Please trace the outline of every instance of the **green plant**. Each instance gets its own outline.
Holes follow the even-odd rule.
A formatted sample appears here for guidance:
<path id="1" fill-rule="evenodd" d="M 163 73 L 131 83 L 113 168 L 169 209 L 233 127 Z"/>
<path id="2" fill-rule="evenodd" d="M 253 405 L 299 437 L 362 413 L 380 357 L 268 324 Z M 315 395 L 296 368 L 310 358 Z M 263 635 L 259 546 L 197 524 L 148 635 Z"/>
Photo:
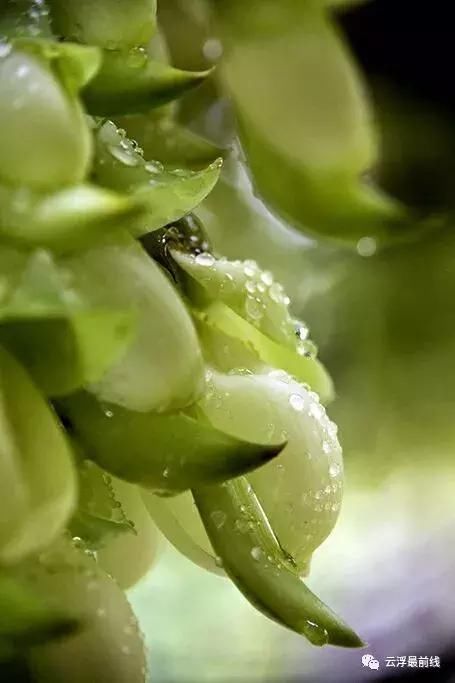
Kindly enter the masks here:
<path id="1" fill-rule="evenodd" d="M 4 660 L 22 658 L 35 680 L 143 680 L 145 660 L 133 614 L 112 576 L 124 589 L 139 579 L 153 561 L 154 529 L 148 514 L 176 547 L 203 567 L 226 574 L 262 613 L 319 645 L 362 646 L 361 639 L 304 585 L 312 554 L 333 529 L 340 508 L 343 483 L 342 457 L 336 427 L 324 410 L 334 391 L 305 324 L 291 315 L 289 298 L 272 274 L 251 261 L 228 260 L 213 253 L 203 227 L 194 214 L 219 179 L 224 151 L 180 126 L 172 101 L 209 79 L 212 70 L 182 71 L 167 64 L 164 37 L 157 33 L 155 0 L 114 1 L 10 0 L 0 8 L 0 272 L 0 655 Z M 302 2 L 296 24 L 294 1 L 216 2 L 209 4 L 226 49 L 221 78 L 232 99 L 241 141 L 257 187 L 271 205 L 302 230 L 352 244 L 368 239 L 376 246 L 415 237 L 415 224 L 405 207 L 359 178 L 374 163 L 377 150 L 367 102 L 355 67 L 321 2 Z M 161 159 L 147 159 L 133 134 Z M 311 71 L 316 68 L 324 70 L 323 86 L 311 80 Z M 309 85 L 306 99 L 295 95 L 302 77 Z M 70 674 L 64 668 L 69 655 L 79 663 Z M 420 229 L 433 228 L 432 220 L 424 220 Z"/>

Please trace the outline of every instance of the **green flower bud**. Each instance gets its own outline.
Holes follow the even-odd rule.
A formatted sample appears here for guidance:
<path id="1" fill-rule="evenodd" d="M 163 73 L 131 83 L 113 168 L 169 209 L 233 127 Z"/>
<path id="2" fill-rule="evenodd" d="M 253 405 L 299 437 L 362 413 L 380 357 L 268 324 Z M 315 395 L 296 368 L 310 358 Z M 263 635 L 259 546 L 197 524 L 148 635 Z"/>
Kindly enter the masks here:
<path id="1" fill-rule="evenodd" d="M 1 179 L 5 182 L 43 190 L 79 182 L 86 176 L 91 159 L 91 134 L 82 110 L 74 94 L 74 79 L 83 77 L 75 72 L 79 69 L 86 69 L 92 74 L 97 67 L 98 53 L 90 48 L 68 46 L 57 48 L 51 54 L 46 52 L 49 44 L 26 40 L 17 42 L 17 46 L 4 56 L 0 56 L 0 147 L 2 151 Z"/>
<path id="2" fill-rule="evenodd" d="M 123 406 L 131 410 L 144 412 L 177 410 L 193 402 L 202 389 L 204 368 L 200 349 L 194 326 L 182 300 L 166 276 L 155 262 L 149 258 L 140 245 L 126 236 L 90 249 L 65 261 L 66 265 L 73 275 L 83 296 L 94 305 L 109 308 L 127 308 L 135 313 L 137 322 L 137 332 L 134 340 L 114 365 L 109 368 L 102 379 L 91 387 L 91 391 L 101 400 Z"/>
<path id="3" fill-rule="evenodd" d="M 336 426 L 328 417 L 324 408 L 316 395 L 281 371 L 272 370 L 263 375 L 237 374 L 223 375 L 215 372 L 208 382 L 207 391 L 200 404 L 203 411 L 215 426 L 238 438 L 253 439 L 265 443 L 281 438 L 288 442 L 279 458 L 250 474 L 248 478 L 281 545 L 294 559 L 298 567 L 304 569 L 312 553 L 327 537 L 335 524 L 341 505 L 343 482 L 342 452 L 338 440 Z"/>
<path id="4" fill-rule="evenodd" d="M 184 287 L 189 297 L 199 310 L 198 317 L 202 324 L 204 335 L 204 327 L 212 328 L 236 340 L 240 340 L 267 365 L 284 369 L 301 381 L 308 382 L 326 402 L 332 398 L 333 390 L 331 379 L 320 362 L 316 358 L 317 348 L 309 338 L 308 326 L 292 317 L 289 310 L 290 300 L 280 283 L 276 282 L 271 272 L 260 269 L 255 261 L 231 261 L 224 258 L 216 259 L 210 252 L 187 253 L 175 247 L 171 252 L 173 257 L 185 274 L 183 278 Z"/>
<path id="5" fill-rule="evenodd" d="M 59 545 L 42 554 L 39 559 L 39 563 L 31 564 L 25 573 L 32 586 L 52 604 L 58 604 L 80 620 L 80 628 L 76 633 L 50 642 L 31 651 L 28 661 L 33 681 L 37 683 L 49 683 L 63 680 L 67 683 L 84 683 L 88 681 L 108 681 L 112 683 L 144 683 L 146 662 L 143 644 L 135 616 L 124 594 L 116 584 L 83 549 L 77 549 L 68 541 L 62 541 Z"/>
<path id="6" fill-rule="evenodd" d="M 214 371 L 209 378 L 206 393 L 199 405 L 214 426 L 238 438 L 270 443 L 277 439 L 286 440 L 287 444 L 277 459 L 250 473 L 247 477 L 281 546 L 293 560 L 299 572 L 305 574 L 313 551 L 324 541 L 334 526 L 340 510 L 343 488 L 343 474 L 342 453 L 337 437 L 337 428 L 329 419 L 317 396 L 282 371 L 270 370 L 263 374 L 256 375 L 235 371 L 227 376 Z M 175 545 L 185 550 L 189 547 L 188 536 L 199 550 L 191 546 L 188 555 L 199 564 L 207 565 L 208 539 L 201 543 L 200 524 L 195 518 L 197 513 L 188 494 L 173 501 L 165 501 L 163 505 L 157 504 L 157 524 Z"/>

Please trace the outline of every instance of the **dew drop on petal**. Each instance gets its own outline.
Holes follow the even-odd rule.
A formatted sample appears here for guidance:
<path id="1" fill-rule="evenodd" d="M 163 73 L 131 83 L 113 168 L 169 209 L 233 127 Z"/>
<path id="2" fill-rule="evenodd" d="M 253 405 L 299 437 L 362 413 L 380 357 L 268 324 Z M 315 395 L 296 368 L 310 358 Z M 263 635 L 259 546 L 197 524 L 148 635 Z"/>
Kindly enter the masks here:
<path id="1" fill-rule="evenodd" d="M 195 261 L 198 265 L 206 267 L 210 267 L 214 265 L 215 261 L 215 259 L 213 255 L 207 252 L 202 252 L 195 257 Z"/>
<path id="2" fill-rule="evenodd" d="M 340 473 L 341 469 L 340 465 L 337 463 L 332 463 L 329 467 L 329 475 L 333 478 L 337 477 Z"/>
<path id="3" fill-rule="evenodd" d="M 359 255 L 363 257 L 371 257 L 376 253 L 377 249 L 377 243 L 375 238 L 367 236 L 360 239 L 357 243 L 356 248 Z"/>
<path id="4" fill-rule="evenodd" d="M 305 635 L 311 643 L 318 646 L 322 646 L 328 643 L 329 638 L 328 633 L 326 629 L 311 621 L 307 620 L 304 625 L 303 630 Z"/>
<path id="5" fill-rule="evenodd" d="M 138 157 L 132 152 L 128 149 L 123 149 L 119 146 L 115 145 L 109 146 L 109 150 L 112 156 L 122 163 L 127 166 L 133 167 L 138 165 L 139 161 Z"/>
<path id="6" fill-rule="evenodd" d="M 273 283 L 270 287 L 269 294 L 271 299 L 276 303 L 282 303 L 283 299 L 283 290 L 282 286 L 278 283 Z"/>
<path id="7" fill-rule="evenodd" d="M 329 454 L 331 451 L 332 450 L 331 445 L 328 441 L 324 440 L 322 444 L 322 449 L 325 454 Z"/>
<path id="8" fill-rule="evenodd" d="M 294 393 L 290 395 L 289 399 L 289 403 L 290 405 L 293 409 L 294 410 L 298 412 L 302 412 L 304 410 L 305 404 L 305 399 L 299 394 Z"/>
<path id="9" fill-rule="evenodd" d="M 264 313 L 262 305 L 255 299 L 249 296 L 245 303 L 245 310 L 248 318 L 254 321 L 258 321 L 262 318 Z"/>
<path id="10" fill-rule="evenodd" d="M 265 271 L 261 274 L 260 278 L 263 284 L 270 287 L 273 283 L 273 275 L 269 271 Z"/>
<path id="11" fill-rule="evenodd" d="M 321 404 L 317 403 L 313 403 L 310 407 L 309 412 L 311 416 L 318 420 L 320 420 L 324 414 L 325 410 L 323 406 Z"/>
<path id="12" fill-rule="evenodd" d="M 205 42 L 202 48 L 203 53 L 206 58 L 210 61 L 216 61 L 222 56 L 223 52 L 223 48 L 221 43 L 219 39 L 215 38 L 208 38 Z"/>
<path id="13" fill-rule="evenodd" d="M 219 510 L 216 510 L 211 513 L 211 517 L 217 529 L 218 529 L 222 528 L 226 521 L 226 515 L 223 511 Z"/>
<path id="14" fill-rule="evenodd" d="M 254 547 L 253 547 L 251 551 L 251 555 L 254 560 L 258 562 L 262 559 L 263 556 L 263 552 L 260 547 L 256 546 Z"/>

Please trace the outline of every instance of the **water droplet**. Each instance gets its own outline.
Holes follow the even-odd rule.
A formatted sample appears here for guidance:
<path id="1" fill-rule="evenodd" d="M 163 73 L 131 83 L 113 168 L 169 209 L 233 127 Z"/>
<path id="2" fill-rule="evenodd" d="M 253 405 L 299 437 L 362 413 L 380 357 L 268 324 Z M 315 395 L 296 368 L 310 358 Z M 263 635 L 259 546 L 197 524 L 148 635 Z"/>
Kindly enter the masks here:
<path id="1" fill-rule="evenodd" d="M 282 381 L 286 381 L 289 380 L 289 375 L 283 370 L 271 370 L 268 374 L 269 377 L 278 380 Z"/>
<path id="2" fill-rule="evenodd" d="M 217 529 L 219 529 L 223 527 L 226 521 L 226 515 L 223 511 L 219 510 L 216 510 L 211 513 L 211 517 Z"/>
<path id="3" fill-rule="evenodd" d="M 245 520 L 236 520 L 235 525 L 236 530 L 243 534 L 248 532 L 249 528 L 250 530 L 249 522 Z"/>
<path id="4" fill-rule="evenodd" d="M 307 620 L 303 626 L 303 633 L 313 645 L 322 646 L 328 643 L 329 638 L 328 633 L 326 629 L 311 621 Z"/>
<path id="5" fill-rule="evenodd" d="M 170 469 L 171 468 L 167 467 L 163 470 L 163 477 L 168 478 L 170 473 Z"/>
<path id="6" fill-rule="evenodd" d="M 298 324 L 296 328 L 296 333 L 298 337 L 301 341 L 306 341 L 308 337 L 309 333 L 309 331 L 308 327 L 302 324 Z"/>
<path id="7" fill-rule="evenodd" d="M 137 166 L 140 160 L 133 152 L 128 149 L 123 149 L 118 145 L 112 145 L 108 148 L 111 155 L 119 161 L 127 166 L 132 167 Z"/>
<path id="8" fill-rule="evenodd" d="M 325 454 L 329 454 L 330 453 L 332 449 L 331 445 L 329 441 L 324 440 L 322 444 L 322 449 Z"/>
<path id="9" fill-rule="evenodd" d="M 251 555 L 254 560 L 258 562 L 262 559 L 263 556 L 263 552 L 260 547 L 256 546 L 254 547 L 253 547 L 251 551 Z"/>
<path id="10" fill-rule="evenodd" d="M 164 166 L 159 162 L 153 161 L 155 162 L 150 162 L 146 163 L 145 167 L 146 171 L 152 174 L 159 174 L 163 173 L 164 169 Z"/>
<path id="11" fill-rule="evenodd" d="M 210 61 L 215 62 L 221 57 L 223 52 L 223 48 L 221 42 L 216 38 L 208 38 L 205 42 L 202 48 L 203 55 Z"/>
<path id="12" fill-rule="evenodd" d="M 283 299 L 283 289 L 281 285 L 281 284 L 274 282 L 270 287 L 269 294 L 271 299 L 276 303 L 282 303 Z"/>
<path id="13" fill-rule="evenodd" d="M 249 296 L 248 295 L 245 305 L 245 310 L 248 318 L 254 321 L 258 321 L 262 318 L 264 313 L 263 306 L 255 299 Z"/>
<path id="14" fill-rule="evenodd" d="M 289 399 L 289 403 L 293 410 L 294 410 L 298 412 L 302 412 L 304 410 L 305 406 L 305 401 L 304 397 L 299 394 L 294 393 L 290 395 Z"/>
<path id="15" fill-rule="evenodd" d="M 258 268 L 256 261 L 248 260 L 244 262 L 244 274 L 248 277 L 253 277 L 257 274 Z"/>
<path id="16" fill-rule="evenodd" d="M 253 281 L 249 280 L 248 282 L 247 280 L 245 287 L 248 293 L 253 294 L 255 294 L 256 290 L 256 285 Z"/>
<path id="17" fill-rule="evenodd" d="M 319 500 L 320 499 L 322 495 L 321 491 L 317 490 L 319 491 L 316 491 L 314 495 L 315 499 Z"/>
<path id="18" fill-rule="evenodd" d="M 321 420 L 325 412 L 325 411 L 324 407 L 320 404 L 318 403 L 314 403 L 310 406 L 309 410 L 309 414 L 317 420 Z"/>
<path id="19" fill-rule="evenodd" d="M 210 267 L 214 265 L 215 261 L 215 259 L 213 255 L 207 252 L 205 252 L 198 254 L 195 258 L 195 262 L 199 265 L 205 267 Z"/>
<path id="20" fill-rule="evenodd" d="M 139 47 L 133 49 L 128 53 L 127 60 L 128 65 L 133 68 L 139 68 L 145 65 L 147 61 L 147 54 L 144 48 Z"/>
<path id="21" fill-rule="evenodd" d="M 221 557 L 219 556 L 215 556 L 215 562 L 216 566 L 220 568 L 223 567 L 223 561 Z"/>
<path id="22" fill-rule="evenodd" d="M 274 424 L 272 423 L 268 423 L 267 428 L 267 439 L 271 442 L 275 433 L 276 428 Z"/>
<path id="23" fill-rule="evenodd" d="M 269 287 L 273 284 L 273 274 L 268 271 L 263 271 L 265 272 L 261 273 L 260 278 L 263 284 Z"/>
<path id="24" fill-rule="evenodd" d="M 327 432 L 330 437 L 330 438 L 335 439 L 337 436 L 338 431 L 338 427 L 335 422 L 329 421 L 328 425 L 327 426 Z"/>
<path id="25" fill-rule="evenodd" d="M 377 249 L 377 243 L 375 238 L 367 236 L 360 239 L 357 243 L 356 248 L 359 255 L 363 257 L 371 257 L 376 253 Z"/>
<path id="26" fill-rule="evenodd" d="M 333 478 L 337 477 L 340 473 L 341 469 L 340 465 L 337 463 L 332 463 L 329 467 L 329 475 Z"/>

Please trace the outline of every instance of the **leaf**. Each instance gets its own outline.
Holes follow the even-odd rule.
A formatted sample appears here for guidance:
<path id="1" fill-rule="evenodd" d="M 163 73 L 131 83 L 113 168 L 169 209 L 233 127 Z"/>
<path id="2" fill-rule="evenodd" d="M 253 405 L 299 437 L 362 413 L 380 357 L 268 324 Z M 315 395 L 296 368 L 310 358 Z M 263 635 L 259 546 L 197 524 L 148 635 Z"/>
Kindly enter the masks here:
<path id="1" fill-rule="evenodd" d="M 111 477 L 94 463 L 89 460 L 84 460 L 79 465 L 78 471 L 79 479 L 79 497 L 78 508 L 70 523 L 70 530 L 73 537 L 80 537 L 88 547 L 94 550 L 98 550 L 120 534 L 129 533 L 135 534 L 134 525 L 126 516 L 121 503 L 116 496 Z"/>
<path id="2" fill-rule="evenodd" d="M 130 136 L 138 141 L 144 152 L 145 157 L 157 160 L 171 168 L 181 168 L 202 169 L 215 159 L 222 157 L 226 151 L 212 142 L 181 125 L 171 116 L 161 116 L 164 106 L 144 115 L 138 115 L 116 118 L 117 123 L 127 130 Z"/>
<path id="3" fill-rule="evenodd" d="M 226 572 L 251 604 L 264 614 L 278 623 L 304 636 L 312 643 L 319 646 L 329 644 L 347 647 L 363 647 L 363 643 L 350 627 L 337 616 L 309 590 L 294 571 L 288 557 L 281 548 L 259 502 L 246 479 L 240 478 L 221 486 L 204 488 L 192 492 L 210 540 Z"/>
<path id="4" fill-rule="evenodd" d="M 2 293 L 0 300 L 0 340 L 21 359 L 43 391 L 48 395 L 55 396 L 71 392 L 87 383 L 98 380 L 118 357 L 130 341 L 134 330 L 134 315 L 124 308 L 93 306 L 90 300 L 81 293 L 69 270 L 57 264 L 49 253 L 40 250 L 29 254 L 3 248 L 0 258 Z"/>
<path id="5" fill-rule="evenodd" d="M 125 132 L 117 128 L 113 122 L 109 121 L 101 126 L 96 136 L 96 152 L 94 176 L 98 184 L 111 189 L 127 191 L 133 193 L 135 203 L 142 208 L 142 214 L 135 220 L 130 221 L 127 226 L 128 230 L 137 237 L 164 226 L 181 218 L 201 203 L 217 182 L 221 166 L 221 160 L 217 160 L 201 171 L 197 172 L 181 170 L 167 170 L 158 162 L 145 162 L 142 152 L 133 142 L 126 137 Z"/>
<path id="6" fill-rule="evenodd" d="M 241 138 L 258 191 L 286 220 L 301 230 L 349 241 L 369 236 L 380 242 L 409 237 L 409 230 L 400 231 L 407 218 L 405 208 L 359 177 L 372 169 L 378 158 L 378 147 L 369 104 L 362 81 L 344 44 L 324 12 L 313 3 L 296 3 L 291 0 L 275 3 L 271 0 L 255 0 L 246 7 L 243 2 L 216 3 L 226 48 L 223 77 L 235 104 Z"/>
<path id="7" fill-rule="evenodd" d="M 156 29 L 156 0 L 128 0 L 128 4 L 114 0 L 78 0 L 72 3 L 65 0 L 47 0 L 51 10 L 52 27 L 57 33 L 66 38 L 79 42 L 97 45 L 111 50 L 128 48 L 147 44 Z"/>
<path id="8" fill-rule="evenodd" d="M 84 100 L 89 112 L 94 115 L 111 117 L 120 115 L 133 114 L 159 107 L 179 97 L 189 90 L 201 84 L 210 75 L 211 70 L 194 72 L 177 69 L 150 58 L 145 51 L 137 50 L 127 54 L 106 49 L 103 55 L 103 60 L 101 68 L 96 76 L 84 90 Z"/>
<path id="9" fill-rule="evenodd" d="M 25 188 L 18 189 L 0 185 L 0 233 L 5 241 L 25 247 L 47 247 L 61 253 L 68 253 L 88 246 L 101 240 L 107 234 L 111 233 L 125 220 L 131 220 L 143 212 L 142 207 L 133 198 L 90 185 L 77 185 L 53 193 L 43 194 L 34 192 Z"/>
<path id="10" fill-rule="evenodd" d="M 76 494 L 76 481 L 71 452 L 62 429 L 52 411 L 22 368 L 10 354 L 0 347 L 0 561 L 2 565 L 15 563 L 30 554 L 40 551 L 55 539 L 63 530 L 74 509 Z"/>
<path id="11" fill-rule="evenodd" d="M 276 456 L 283 447 L 283 442 L 266 446 L 233 438 L 214 428 L 204 418 L 196 419 L 184 413 L 162 415 L 132 412 L 109 404 L 101 404 L 88 394 L 80 393 L 59 402 L 59 410 L 69 422 L 72 429 L 90 457 L 106 470 L 125 480 L 142 485 L 164 495 L 175 494 L 202 483 L 219 482 L 252 470 Z"/>

